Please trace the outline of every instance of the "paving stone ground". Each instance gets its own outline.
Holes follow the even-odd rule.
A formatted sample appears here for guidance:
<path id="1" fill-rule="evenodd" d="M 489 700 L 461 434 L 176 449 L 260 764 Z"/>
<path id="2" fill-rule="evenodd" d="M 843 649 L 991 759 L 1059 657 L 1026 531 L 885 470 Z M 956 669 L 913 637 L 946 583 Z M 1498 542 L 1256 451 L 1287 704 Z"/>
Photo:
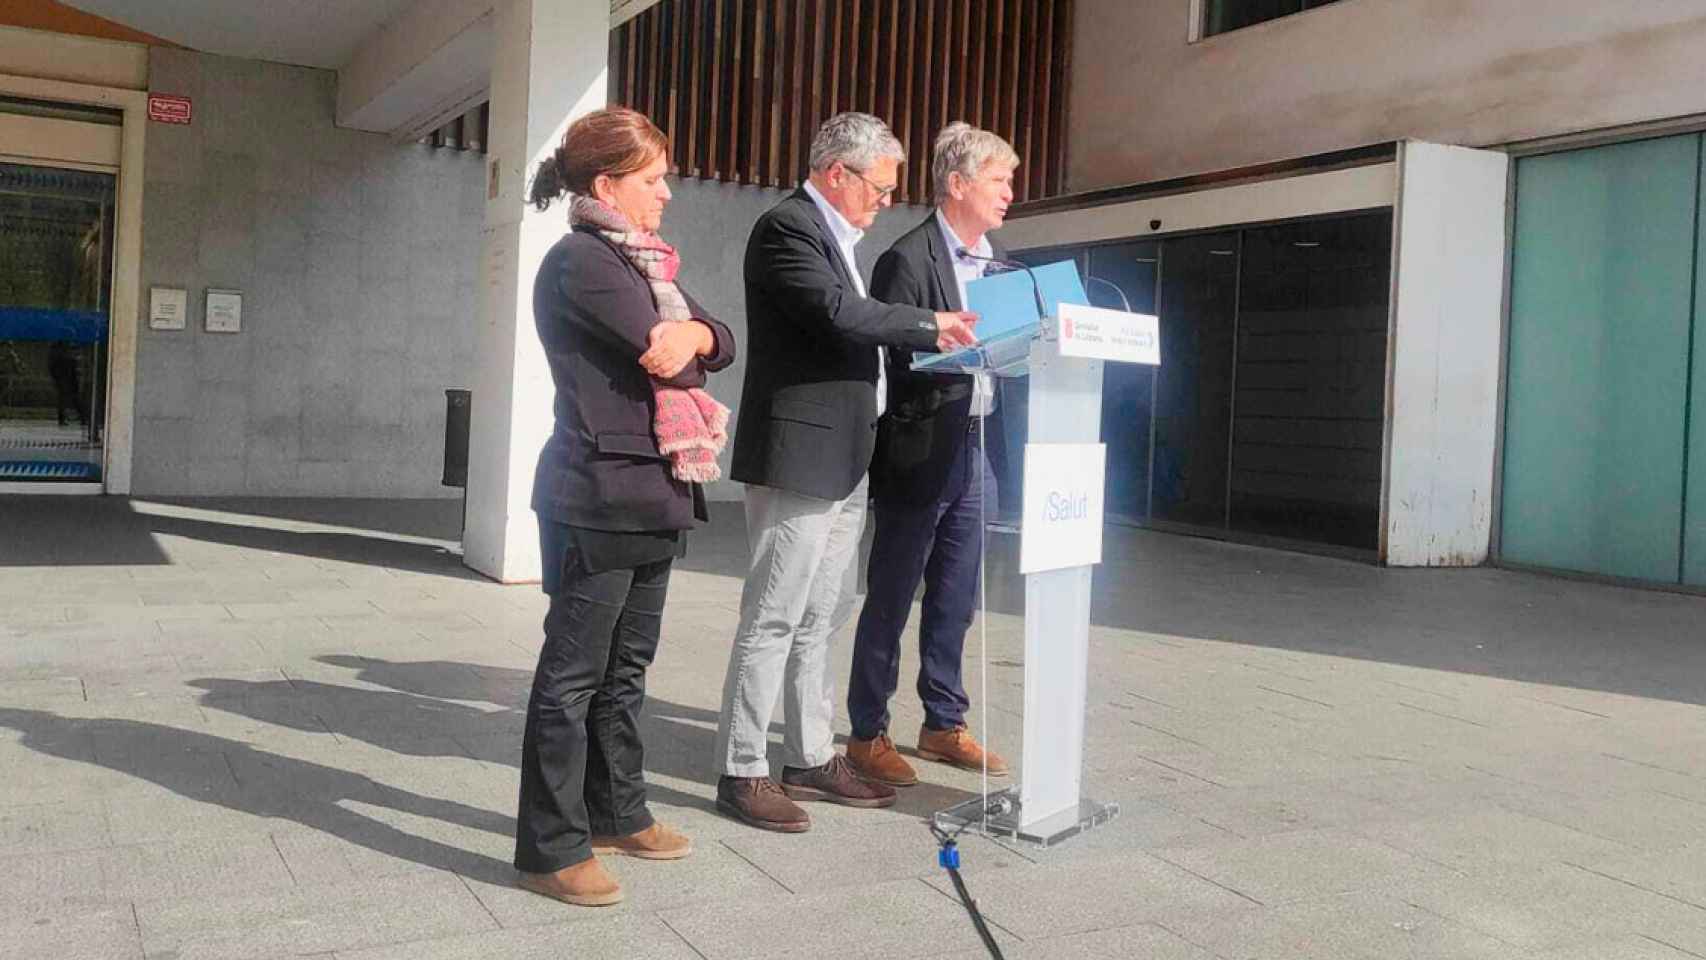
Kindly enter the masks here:
<path id="1" fill-rule="evenodd" d="M 542 958 L 984 957 L 936 857 L 922 818 L 979 791 L 978 777 L 930 764 L 894 810 L 814 809 L 814 830 L 798 837 L 762 834 L 717 816 L 709 753 L 745 554 L 739 511 L 725 505 L 677 569 L 645 719 L 654 811 L 696 838 L 697 852 L 683 863 L 612 862 L 630 897 L 611 910 L 574 909 L 514 889 L 509 862 L 522 716 L 545 603 L 535 587 L 493 585 L 459 566 L 457 502 L 0 499 L 0 958 L 336 958 L 340 960 Z M 1706 599 L 1496 570 L 1406 571 L 1147 532 L 1111 530 L 1097 585 L 1087 742 L 1088 791 L 1124 808 L 1114 824 L 1047 851 L 968 838 L 964 874 L 1010 959 L 1530 958 L 1538 960 L 1657 960 L 1706 956 Z M 991 560 L 991 612 L 968 643 L 974 657 L 987 628 L 988 695 L 968 673 L 993 745 L 1019 761 L 1023 594 L 1005 538 Z M 919 719 L 909 655 L 896 705 L 896 739 L 909 747 Z M 842 677 L 852 645 L 843 633 L 836 649 Z"/>

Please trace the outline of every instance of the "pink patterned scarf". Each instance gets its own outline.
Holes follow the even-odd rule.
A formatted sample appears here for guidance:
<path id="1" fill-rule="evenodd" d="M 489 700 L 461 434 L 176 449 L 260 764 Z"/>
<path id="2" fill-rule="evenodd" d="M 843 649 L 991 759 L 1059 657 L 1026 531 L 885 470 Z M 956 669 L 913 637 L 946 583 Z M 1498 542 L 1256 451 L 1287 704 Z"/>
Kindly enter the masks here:
<path id="1" fill-rule="evenodd" d="M 721 477 L 717 456 L 726 443 L 729 411 L 702 388 L 682 389 L 652 379 L 656 411 L 653 429 L 660 451 L 669 458 L 673 477 L 686 482 L 708 483 Z M 624 215 L 591 196 L 574 196 L 570 211 L 570 223 L 590 225 L 621 251 L 649 282 L 661 323 L 693 322 L 690 308 L 674 282 L 681 264 L 677 252 L 654 233 L 638 231 Z"/>

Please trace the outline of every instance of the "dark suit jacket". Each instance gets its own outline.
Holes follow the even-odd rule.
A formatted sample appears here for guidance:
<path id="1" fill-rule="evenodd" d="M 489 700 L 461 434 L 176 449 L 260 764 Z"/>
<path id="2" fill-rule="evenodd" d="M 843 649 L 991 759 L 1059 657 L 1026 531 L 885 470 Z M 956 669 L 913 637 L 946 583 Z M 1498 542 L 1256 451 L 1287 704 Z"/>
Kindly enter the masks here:
<path id="1" fill-rule="evenodd" d="M 887 350 L 888 403 L 878 429 L 877 445 L 871 469 L 871 494 L 874 499 L 919 504 L 934 502 L 944 489 L 950 467 L 965 447 L 972 396 L 972 377 L 964 375 L 922 374 L 910 370 L 911 350 Z M 889 302 L 914 304 L 933 311 L 963 310 L 952 256 L 933 211 L 922 223 L 898 239 L 878 260 L 873 275 L 872 296 Z M 999 458 L 999 407 L 985 428 L 993 456 Z M 991 238 L 994 258 L 1006 258 L 1006 251 Z"/>
<path id="2" fill-rule="evenodd" d="M 891 305 L 860 297 L 820 211 L 802 187 L 759 218 L 750 236 L 744 266 L 748 329 L 748 358 L 734 447 L 732 478 L 745 483 L 773 487 L 822 499 L 839 500 L 851 493 L 869 469 L 876 433 L 875 385 L 878 373 L 878 346 L 888 344 L 913 349 L 933 349 L 938 335 L 932 312 L 913 305 Z"/>
<path id="3" fill-rule="evenodd" d="M 614 531 L 684 530 L 705 515 L 700 487 L 674 479 L 654 437 L 655 401 L 650 377 L 636 362 L 648 346 L 648 334 L 659 318 L 648 282 L 617 248 L 591 229 L 577 227 L 555 244 L 545 257 L 533 288 L 535 320 L 556 387 L 554 432 L 540 452 L 531 505 L 543 517 L 578 527 Z M 726 325 L 713 319 L 683 290 L 694 317 L 710 325 L 717 341 L 714 355 L 689 364 L 671 384 L 683 387 L 704 386 L 707 373 L 727 367 L 735 357 L 734 339 Z"/>

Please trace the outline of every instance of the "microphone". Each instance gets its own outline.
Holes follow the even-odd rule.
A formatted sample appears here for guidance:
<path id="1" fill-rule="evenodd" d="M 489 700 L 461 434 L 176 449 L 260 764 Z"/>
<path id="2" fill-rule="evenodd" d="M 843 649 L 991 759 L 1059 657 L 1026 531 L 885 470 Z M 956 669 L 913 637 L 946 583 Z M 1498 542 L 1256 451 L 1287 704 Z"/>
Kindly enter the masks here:
<path id="1" fill-rule="evenodd" d="M 956 251 L 957 256 L 1002 267 L 1008 270 L 1023 270 L 1031 280 L 1039 322 L 1046 320 L 1048 311 L 1040 290 L 1040 285 L 1031 267 L 1023 262 L 999 258 L 981 256 L 971 252 L 968 248 L 961 246 Z"/>
<path id="2" fill-rule="evenodd" d="M 1126 296 L 1121 288 L 1116 284 L 1105 279 L 1089 275 L 1086 275 L 1086 279 L 1094 283 L 1098 283 L 1112 289 L 1122 304 L 1124 310 L 1128 313 L 1133 312 Z"/>

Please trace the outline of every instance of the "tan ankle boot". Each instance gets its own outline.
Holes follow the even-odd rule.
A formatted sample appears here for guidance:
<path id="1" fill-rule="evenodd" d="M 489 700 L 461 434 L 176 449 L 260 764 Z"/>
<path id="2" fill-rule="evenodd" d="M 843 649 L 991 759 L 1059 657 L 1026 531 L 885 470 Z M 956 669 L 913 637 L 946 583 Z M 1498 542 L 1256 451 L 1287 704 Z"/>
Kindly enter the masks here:
<path id="1" fill-rule="evenodd" d="M 910 786 L 917 783 L 917 774 L 908 761 L 897 751 L 888 735 L 884 733 L 870 740 L 849 739 L 847 749 L 847 758 L 861 775 L 867 778 L 893 786 Z"/>
<path id="2" fill-rule="evenodd" d="M 692 842 L 688 837 L 658 822 L 654 822 L 649 828 L 630 835 L 619 837 L 608 837 L 594 836 L 590 843 L 595 854 L 616 854 L 651 860 L 678 860 L 686 857 L 693 852 Z"/>
<path id="3" fill-rule="evenodd" d="M 595 857 L 569 867 L 548 874 L 521 873 L 519 883 L 524 889 L 574 905 L 592 907 L 613 905 L 624 900 L 624 894 L 617 880 L 607 872 L 601 863 Z"/>
<path id="4" fill-rule="evenodd" d="M 951 730 L 937 731 L 922 727 L 919 735 L 917 753 L 921 759 L 943 762 L 968 770 L 981 771 L 987 766 L 988 775 L 992 777 L 1006 776 L 1009 771 L 1007 762 L 992 751 L 986 751 L 964 725 Z"/>

